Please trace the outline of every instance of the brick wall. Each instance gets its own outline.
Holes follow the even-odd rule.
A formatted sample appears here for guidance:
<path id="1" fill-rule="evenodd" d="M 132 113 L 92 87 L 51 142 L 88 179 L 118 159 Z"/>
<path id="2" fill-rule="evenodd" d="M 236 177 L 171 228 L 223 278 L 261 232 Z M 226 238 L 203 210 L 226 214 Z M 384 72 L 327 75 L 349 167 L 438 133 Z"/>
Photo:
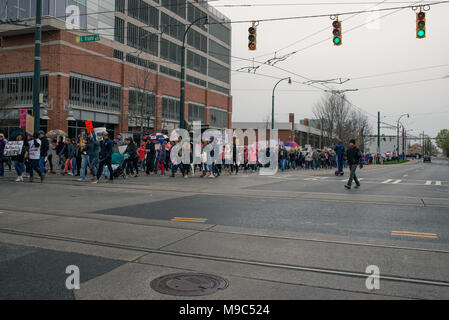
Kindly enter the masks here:
<path id="1" fill-rule="evenodd" d="M 180 97 L 180 82 L 176 79 L 151 71 L 123 63 L 116 59 L 101 57 L 81 49 L 86 49 L 109 57 L 113 57 L 113 48 L 99 42 L 76 43 L 76 35 L 69 32 L 60 31 L 42 32 L 42 49 L 41 70 L 48 70 L 50 74 L 49 79 L 49 99 L 53 98 L 54 109 L 49 111 L 48 130 L 57 129 L 67 130 L 67 121 L 68 111 L 63 111 L 64 99 L 68 106 L 69 96 L 69 79 L 68 75 L 72 72 L 121 84 L 122 88 L 137 87 L 154 92 L 156 96 L 156 116 L 155 131 L 161 131 L 162 109 L 162 95 Z M 0 74 L 20 72 L 31 72 L 34 68 L 34 34 L 28 34 L 14 37 L 5 37 L 3 43 L 5 48 L 19 46 L 26 46 L 20 48 L 0 51 Z M 221 108 L 229 112 L 229 127 L 231 126 L 232 112 L 232 97 L 209 91 L 186 82 L 185 115 L 185 120 L 188 120 L 188 102 L 190 101 Z M 128 132 L 128 90 L 124 89 L 122 93 L 122 110 L 120 118 L 120 123 L 116 129 L 120 132 Z M 206 118 L 208 123 L 209 116 L 207 111 Z M 60 41 L 69 42 L 68 46 Z"/>

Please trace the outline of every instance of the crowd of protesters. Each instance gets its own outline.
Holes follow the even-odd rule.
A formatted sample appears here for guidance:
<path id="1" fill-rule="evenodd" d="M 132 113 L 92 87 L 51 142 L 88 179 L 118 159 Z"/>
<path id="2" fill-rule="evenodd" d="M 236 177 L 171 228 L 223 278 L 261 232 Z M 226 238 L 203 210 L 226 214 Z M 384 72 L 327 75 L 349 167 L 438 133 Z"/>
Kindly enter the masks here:
<path id="1" fill-rule="evenodd" d="M 25 177 L 32 183 L 36 172 L 42 182 L 47 174 L 53 174 L 78 176 L 77 181 L 86 181 L 89 170 L 91 177 L 91 181 L 96 184 L 103 175 L 110 183 L 117 177 L 127 178 L 131 176 L 138 177 L 139 173 L 147 175 L 164 175 L 168 172 L 173 178 L 179 170 L 184 178 L 198 174 L 200 177 L 215 178 L 223 174 L 237 174 L 242 171 L 247 172 L 256 172 L 270 164 L 262 165 L 256 145 L 244 146 L 242 152 L 238 151 L 235 137 L 232 142 L 219 147 L 221 160 L 216 163 L 214 155 L 216 145 L 207 148 L 209 144 L 216 144 L 213 140 L 202 141 L 201 146 L 194 148 L 192 143 L 179 139 L 173 142 L 166 139 L 153 139 L 147 138 L 139 145 L 130 137 L 124 138 L 119 134 L 114 138 L 109 137 L 108 132 L 103 132 L 101 140 L 93 133 L 88 133 L 84 129 L 76 138 L 67 138 L 60 136 L 49 140 L 43 131 L 33 135 L 20 133 L 16 135 L 14 141 L 24 141 L 20 154 L 10 157 L 3 157 L 3 151 L 6 143 L 4 136 L 0 133 L 0 175 L 4 175 L 4 164 L 8 165 L 11 171 L 12 162 L 17 174 L 17 182 L 23 182 Z M 349 165 L 343 156 L 344 150 L 344 145 L 338 144 L 333 148 L 326 148 L 322 149 L 312 148 L 306 149 L 280 146 L 278 153 L 278 159 L 279 169 L 283 172 L 289 170 L 317 170 L 338 168 L 338 172 Z M 362 160 L 360 164 L 371 164 L 374 160 L 368 153 Z M 200 160 L 201 164 L 192 164 L 194 156 Z M 178 148 L 178 154 L 171 152 L 174 147 Z M 265 156 L 269 157 L 270 152 L 268 148 Z M 186 161 L 178 161 L 181 157 Z"/>

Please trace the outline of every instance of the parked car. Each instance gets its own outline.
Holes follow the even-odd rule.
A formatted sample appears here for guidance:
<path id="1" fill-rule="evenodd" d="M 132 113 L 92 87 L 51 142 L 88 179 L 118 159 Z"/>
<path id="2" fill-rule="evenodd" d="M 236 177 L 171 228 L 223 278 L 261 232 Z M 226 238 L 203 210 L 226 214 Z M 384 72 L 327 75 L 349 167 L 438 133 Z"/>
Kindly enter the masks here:
<path id="1" fill-rule="evenodd" d="M 425 155 L 423 159 L 423 162 L 427 162 L 431 163 L 431 156 L 427 155 Z"/>

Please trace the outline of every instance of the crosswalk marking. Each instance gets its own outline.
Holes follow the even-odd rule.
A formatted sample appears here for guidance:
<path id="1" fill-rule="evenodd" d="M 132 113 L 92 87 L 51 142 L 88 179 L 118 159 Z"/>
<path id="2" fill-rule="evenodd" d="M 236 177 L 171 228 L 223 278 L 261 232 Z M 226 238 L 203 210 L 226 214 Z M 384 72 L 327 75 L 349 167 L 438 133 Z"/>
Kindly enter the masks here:
<path id="1" fill-rule="evenodd" d="M 426 184 L 427 185 L 431 185 L 432 183 L 432 181 L 426 181 L 425 185 Z"/>
<path id="2" fill-rule="evenodd" d="M 441 186 L 442 184 L 442 182 L 440 181 L 436 181 L 436 185 Z"/>

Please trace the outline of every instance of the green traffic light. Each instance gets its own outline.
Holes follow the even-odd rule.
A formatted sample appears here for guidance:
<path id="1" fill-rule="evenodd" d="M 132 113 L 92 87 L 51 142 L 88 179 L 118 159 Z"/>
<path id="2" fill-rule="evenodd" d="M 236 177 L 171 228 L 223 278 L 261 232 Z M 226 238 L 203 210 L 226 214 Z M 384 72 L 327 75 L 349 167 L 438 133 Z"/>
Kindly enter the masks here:
<path id="1" fill-rule="evenodd" d="M 417 33 L 418 37 L 423 38 L 425 35 L 425 30 L 422 29 L 417 31 L 419 32 Z"/>
<path id="2" fill-rule="evenodd" d="M 341 39 L 338 37 L 334 37 L 333 41 L 335 45 L 339 45 L 341 43 Z"/>

